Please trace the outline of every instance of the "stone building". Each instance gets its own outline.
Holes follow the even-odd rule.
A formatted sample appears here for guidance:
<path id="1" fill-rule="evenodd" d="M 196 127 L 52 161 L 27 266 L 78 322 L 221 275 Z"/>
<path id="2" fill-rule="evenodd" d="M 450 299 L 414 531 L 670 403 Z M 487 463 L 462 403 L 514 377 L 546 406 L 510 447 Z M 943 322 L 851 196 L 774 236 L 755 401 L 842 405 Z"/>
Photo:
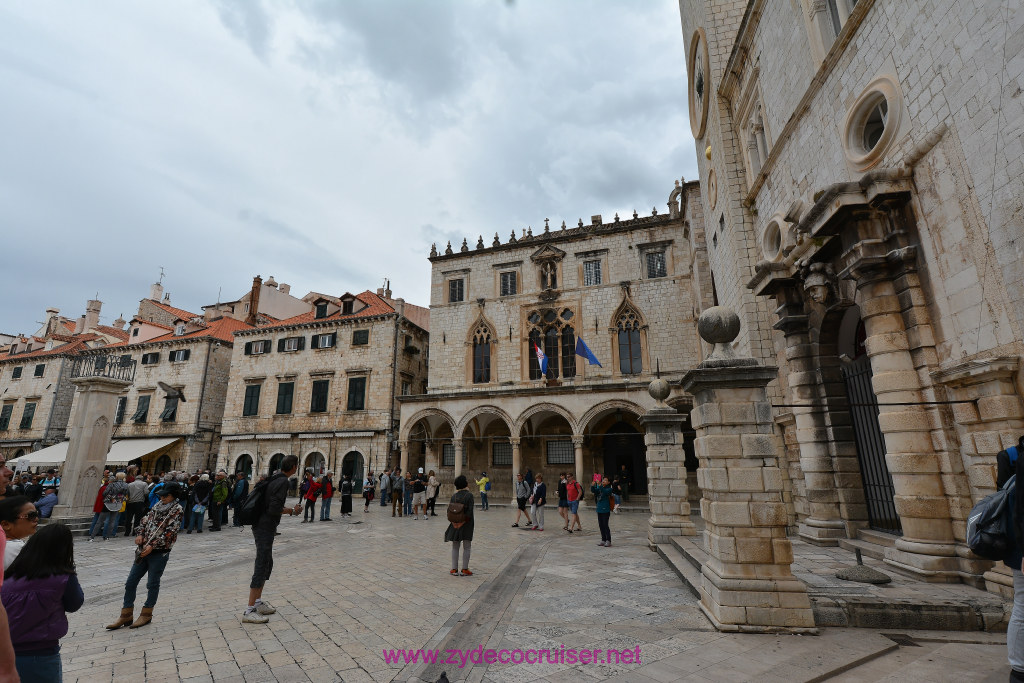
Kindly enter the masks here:
<path id="1" fill-rule="evenodd" d="M 0 454 L 8 460 L 28 455 L 43 448 L 59 443 L 65 439 L 75 387 L 70 383 L 70 364 L 79 352 L 122 342 L 127 339 L 123 320 L 116 320 L 114 326 L 101 325 L 99 321 L 102 302 L 90 299 L 86 306 L 86 314 L 75 320 L 64 318 L 56 308 L 47 309 L 45 321 L 37 332 L 30 336 L 17 335 L 0 353 Z"/>
<path id="2" fill-rule="evenodd" d="M 367 468 L 378 470 L 395 459 L 391 453 L 398 422 L 398 396 L 424 392 L 426 384 L 429 319 L 427 310 L 392 297 L 390 289 L 338 297 L 312 293 L 303 298 L 313 307 L 310 312 L 235 334 L 219 462 L 219 467 L 263 473 L 275 469 L 286 454 L 299 455 L 301 467 L 320 473 L 329 470 L 350 473 L 360 485 Z"/>
<path id="3" fill-rule="evenodd" d="M 1023 433 L 1024 277 L 1024 111 L 1019 48 L 1006 40 L 1024 31 L 1024 11 L 1019 4 L 963 0 L 794 0 L 790 2 L 680 0 L 692 133 L 697 142 L 700 186 L 718 298 L 743 319 L 737 351 L 780 369 L 778 379 L 768 387 L 792 495 L 788 501 L 793 530 L 812 543 L 857 545 L 896 568 L 927 580 L 1008 586 L 1010 578 L 972 555 L 965 546 L 965 518 L 973 503 L 994 490 L 996 453 Z"/>
<path id="4" fill-rule="evenodd" d="M 595 215 L 589 225 L 545 227 L 535 235 L 531 230 L 502 243 L 497 233 L 489 246 L 480 237 L 473 248 L 465 240 L 460 249 L 432 250 L 430 382 L 426 395 L 403 397 L 401 413 L 402 467 L 436 469 L 447 483 L 460 472 L 475 477 L 486 470 L 497 497 L 511 496 L 513 475 L 528 468 L 552 478 L 560 471 L 573 471 L 586 483 L 594 472 L 627 471 L 635 493 L 647 493 L 647 470 L 641 416 L 654 405 L 646 389 L 659 366 L 662 376 L 677 379 L 700 360 L 700 346 L 695 329 L 696 313 L 714 302 L 713 284 L 707 267 L 703 217 L 697 182 L 677 183 L 666 212 L 607 221 Z M 690 403 L 677 389 L 669 404 L 685 411 Z M 591 364 L 577 352 L 579 342 L 588 347 L 601 365 Z M 537 348 L 547 356 L 547 374 L 541 371 Z"/>
<path id="5" fill-rule="evenodd" d="M 113 419 L 112 444 L 108 462 L 137 462 L 143 471 L 194 470 L 213 467 L 220 445 L 220 424 L 223 416 L 235 331 L 251 328 L 245 322 L 226 317 L 210 318 L 175 308 L 169 331 L 145 341 L 125 343 L 81 352 L 80 357 L 99 364 L 117 363 L 125 365 L 135 362 L 134 381 L 125 395 L 118 398 Z M 132 321 L 129 334 L 142 327 L 154 324 L 143 321 L 144 309 L 167 306 L 152 300 L 143 300 L 139 315 Z"/>

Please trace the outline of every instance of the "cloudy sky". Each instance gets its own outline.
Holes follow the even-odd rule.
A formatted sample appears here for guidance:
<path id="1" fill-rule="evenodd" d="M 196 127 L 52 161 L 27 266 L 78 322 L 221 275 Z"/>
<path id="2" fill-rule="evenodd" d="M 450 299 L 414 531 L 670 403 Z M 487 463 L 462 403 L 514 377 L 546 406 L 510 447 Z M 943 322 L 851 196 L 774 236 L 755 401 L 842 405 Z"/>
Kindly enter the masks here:
<path id="1" fill-rule="evenodd" d="M 163 266 L 173 304 L 190 309 L 245 293 L 256 273 L 290 283 L 299 296 L 310 290 L 337 293 L 377 288 L 389 276 L 395 295 L 422 305 L 429 304 L 429 245 L 508 237 L 511 230 L 605 214 L 663 209 L 675 178 L 696 176 L 693 144 L 686 119 L 684 50 L 676 4 L 671 0 L 304 1 L 194 0 L 161 3 L 24 0 L 0 5 L 0 127 L 0 199 L 3 241 L 0 264 L 7 293 L 0 311 L 0 332 L 31 333 L 49 305 L 74 318 L 84 312 L 85 300 L 99 294 L 105 323 L 122 313 L 129 319 Z"/>

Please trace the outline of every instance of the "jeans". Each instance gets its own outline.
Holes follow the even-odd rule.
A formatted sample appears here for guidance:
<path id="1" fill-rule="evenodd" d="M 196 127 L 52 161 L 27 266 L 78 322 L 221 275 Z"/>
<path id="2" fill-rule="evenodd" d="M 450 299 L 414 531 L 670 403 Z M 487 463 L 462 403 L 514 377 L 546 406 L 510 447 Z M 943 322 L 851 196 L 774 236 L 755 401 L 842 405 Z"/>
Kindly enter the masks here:
<path id="1" fill-rule="evenodd" d="M 323 498 L 321 506 L 320 520 L 323 521 L 330 519 L 330 510 L 331 506 L 332 498 Z"/>
<path id="2" fill-rule="evenodd" d="M 190 521 L 188 527 L 188 531 L 196 530 L 200 533 L 202 533 L 203 527 L 203 521 L 205 512 L 197 512 L 193 511 L 189 513 Z"/>
<path id="3" fill-rule="evenodd" d="M 103 538 L 106 539 L 116 535 L 116 526 L 117 520 L 121 511 L 115 511 L 105 510 L 99 514 L 99 521 L 98 526 L 90 531 L 90 539 L 95 536 L 96 531 L 102 530 Z"/>
<path id="4" fill-rule="evenodd" d="M 316 517 L 315 512 L 315 507 L 316 501 L 314 500 L 306 499 L 304 502 L 304 521 L 315 521 Z"/>
<path id="5" fill-rule="evenodd" d="M 462 568 L 469 569 L 469 562 L 471 551 L 471 547 L 472 541 L 465 540 L 463 541 L 452 541 L 452 569 L 457 570 L 458 568 L 458 560 L 460 545 L 461 543 L 463 551 Z"/>
<path id="6" fill-rule="evenodd" d="M 482 491 L 480 492 L 481 506 L 481 510 L 485 510 L 489 509 L 488 496 L 487 492 Z"/>
<path id="7" fill-rule="evenodd" d="M 271 575 L 273 567 L 272 547 L 276 532 L 258 528 L 253 528 L 253 533 L 256 549 L 254 572 L 251 583 L 249 588 L 258 589 L 262 588 Z"/>
<path id="8" fill-rule="evenodd" d="M 90 538 L 94 537 L 94 532 L 96 528 L 101 517 L 101 513 L 94 513 L 94 516 L 90 526 L 89 533 Z"/>
<path id="9" fill-rule="evenodd" d="M 1014 671 L 1024 673 L 1024 574 L 1018 569 L 1012 570 L 1014 590 L 1014 601 L 1010 619 L 1007 629 L 1008 662 Z"/>
<path id="10" fill-rule="evenodd" d="M 389 491 L 385 488 L 382 488 L 381 492 L 380 501 L 380 506 L 385 507 L 390 499 Z"/>
<path id="11" fill-rule="evenodd" d="M 241 527 L 243 526 L 238 518 L 238 513 L 240 509 L 244 503 L 244 498 L 242 501 L 235 503 L 233 509 L 232 522 L 233 526 L 237 527 Z"/>
<path id="12" fill-rule="evenodd" d="M 409 515 L 413 514 L 413 507 L 412 503 L 413 493 L 411 489 L 406 489 L 404 499 L 404 506 L 405 514 Z"/>
<path id="13" fill-rule="evenodd" d="M 44 655 L 38 655 L 16 654 L 15 659 L 16 669 L 22 683 L 62 683 L 62 669 L 61 658 L 59 653 Z"/>
<path id="14" fill-rule="evenodd" d="M 600 513 L 597 513 L 598 521 L 600 529 L 602 542 L 603 541 L 610 543 L 611 541 L 611 537 L 609 523 L 610 513 L 604 512 Z"/>
<path id="15" fill-rule="evenodd" d="M 130 536 L 135 527 L 138 525 L 145 513 L 145 502 L 139 501 L 140 502 L 128 503 L 126 507 L 125 532 L 125 536 Z"/>
<path id="16" fill-rule="evenodd" d="M 151 608 L 155 606 L 158 598 L 161 578 L 169 558 L 169 552 L 165 553 L 152 552 L 133 565 L 126 581 L 123 608 L 133 608 L 136 596 L 137 587 L 143 576 L 148 573 L 147 588 L 147 597 L 143 607 Z"/>

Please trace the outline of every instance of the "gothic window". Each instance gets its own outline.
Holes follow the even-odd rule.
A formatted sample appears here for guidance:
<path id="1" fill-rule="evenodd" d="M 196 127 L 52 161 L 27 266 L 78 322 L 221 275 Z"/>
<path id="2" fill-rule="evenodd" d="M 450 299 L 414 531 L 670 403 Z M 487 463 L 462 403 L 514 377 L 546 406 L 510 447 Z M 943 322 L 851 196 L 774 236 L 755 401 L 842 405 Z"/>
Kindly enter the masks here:
<path id="1" fill-rule="evenodd" d="M 619 353 L 619 369 L 624 374 L 638 374 L 642 372 L 642 360 L 640 322 L 635 312 L 627 310 L 621 313 L 617 321 L 617 330 Z"/>
<path id="2" fill-rule="evenodd" d="M 491 381 L 491 337 L 489 329 L 484 325 L 480 325 L 475 332 L 473 336 L 473 383 L 487 383 Z"/>
<path id="3" fill-rule="evenodd" d="M 575 332 L 570 323 L 575 313 L 570 309 L 544 309 L 531 312 L 526 321 L 531 328 L 528 336 L 529 344 L 528 355 L 530 359 L 529 366 L 530 379 L 542 379 L 540 361 L 536 352 L 538 348 L 542 351 L 547 360 L 547 379 L 555 379 L 559 377 L 570 378 L 575 377 L 576 372 L 575 361 Z"/>

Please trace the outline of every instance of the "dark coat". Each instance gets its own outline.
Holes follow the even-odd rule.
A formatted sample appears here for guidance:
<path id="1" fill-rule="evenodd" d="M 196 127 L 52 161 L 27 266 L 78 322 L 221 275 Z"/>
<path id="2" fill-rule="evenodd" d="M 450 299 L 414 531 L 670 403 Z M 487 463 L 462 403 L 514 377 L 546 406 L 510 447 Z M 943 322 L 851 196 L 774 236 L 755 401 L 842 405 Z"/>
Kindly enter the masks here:
<path id="1" fill-rule="evenodd" d="M 467 521 L 461 527 L 457 529 L 450 523 L 445 532 L 444 538 L 445 542 L 460 541 L 472 541 L 474 532 L 475 523 L 473 510 L 475 503 L 473 495 L 467 490 L 461 490 L 452 495 L 450 502 L 455 502 L 462 503 L 466 512 Z"/>

